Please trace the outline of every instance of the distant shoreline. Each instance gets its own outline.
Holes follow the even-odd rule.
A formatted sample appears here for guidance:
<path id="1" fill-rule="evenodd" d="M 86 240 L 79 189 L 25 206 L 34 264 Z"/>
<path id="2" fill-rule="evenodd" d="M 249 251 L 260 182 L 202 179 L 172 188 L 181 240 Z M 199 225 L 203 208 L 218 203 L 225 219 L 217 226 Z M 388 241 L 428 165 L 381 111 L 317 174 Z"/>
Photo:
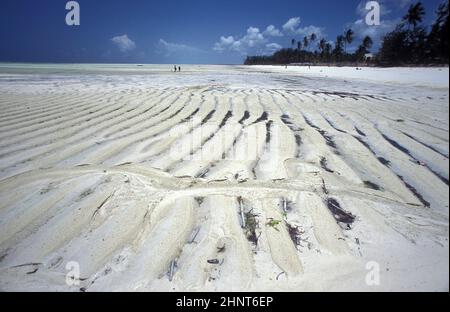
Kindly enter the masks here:
<path id="1" fill-rule="evenodd" d="M 385 66 L 377 64 L 371 64 L 349 63 L 344 63 L 340 64 L 334 63 L 333 64 L 327 63 L 316 63 L 312 64 L 306 63 L 295 63 L 291 64 L 260 64 L 242 65 L 245 66 L 250 66 L 248 67 L 257 66 L 275 66 L 286 67 L 284 66 L 293 67 L 302 67 L 306 66 L 317 67 L 338 67 L 336 68 L 344 67 L 379 68 L 449 68 L 449 64 L 413 64 L 385 65 Z"/>
<path id="2" fill-rule="evenodd" d="M 25 65 L 111 65 L 130 66 L 134 66 L 138 67 L 145 66 L 170 66 L 174 67 L 175 63 L 105 63 L 93 62 L 89 63 L 83 62 L 16 62 L 0 61 L 0 65 L 20 64 Z M 242 63 L 236 64 L 188 64 L 178 63 L 175 65 L 186 66 L 242 66 Z"/>
<path id="3" fill-rule="evenodd" d="M 280 64 L 275 63 L 271 64 L 180 64 L 180 66 L 221 66 L 244 67 L 264 66 L 295 67 L 309 66 L 314 67 L 335 67 L 339 68 L 344 67 L 390 68 L 449 68 L 449 64 L 405 64 L 387 65 L 360 63 L 302 63 Z M 102 66 L 133 66 L 137 67 L 158 66 L 174 66 L 170 63 L 166 64 L 162 63 L 141 63 L 143 64 L 135 63 L 88 63 L 44 62 L 0 62 L 0 66 L 11 65 L 11 66 L 24 65 L 36 65 L 43 66 L 48 65 L 71 66 L 83 65 Z"/>

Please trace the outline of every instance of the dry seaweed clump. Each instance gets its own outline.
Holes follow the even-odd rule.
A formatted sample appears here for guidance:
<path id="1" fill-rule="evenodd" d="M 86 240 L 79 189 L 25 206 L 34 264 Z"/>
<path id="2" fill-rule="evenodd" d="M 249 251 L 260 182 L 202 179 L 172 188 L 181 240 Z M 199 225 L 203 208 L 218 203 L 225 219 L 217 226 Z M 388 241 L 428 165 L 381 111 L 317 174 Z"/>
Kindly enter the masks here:
<path id="1" fill-rule="evenodd" d="M 244 228 L 245 234 L 248 240 L 256 246 L 258 245 L 259 235 L 257 234 L 257 230 L 259 227 L 259 223 L 257 219 L 258 215 L 254 214 L 252 210 L 248 212 L 247 211 L 244 215 L 245 219 L 245 226 Z"/>
<path id="2" fill-rule="evenodd" d="M 301 229 L 297 226 L 292 225 L 287 222 L 286 221 L 286 226 L 288 230 L 289 235 L 296 248 L 298 249 L 299 246 L 301 246 L 301 242 L 302 240 L 301 235 L 305 233 L 304 232 L 300 230 Z"/>
<path id="3" fill-rule="evenodd" d="M 337 221 L 341 223 L 345 224 L 349 226 L 355 221 L 356 217 L 352 214 L 346 211 L 342 208 L 337 200 L 333 198 L 329 198 L 327 201 L 327 205 L 329 209 Z"/>

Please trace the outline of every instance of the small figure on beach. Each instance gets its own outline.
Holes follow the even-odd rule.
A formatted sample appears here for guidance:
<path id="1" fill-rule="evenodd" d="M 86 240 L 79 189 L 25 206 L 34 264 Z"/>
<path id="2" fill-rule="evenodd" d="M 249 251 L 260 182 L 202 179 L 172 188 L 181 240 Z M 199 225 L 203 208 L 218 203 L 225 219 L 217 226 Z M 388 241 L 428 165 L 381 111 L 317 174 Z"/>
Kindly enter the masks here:
<path id="1" fill-rule="evenodd" d="M 179 66 L 178 69 L 179 72 L 181 72 L 181 66 Z"/>
<path id="2" fill-rule="evenodd" d="M 177 67 L 178 66 L 174 65 L 174 72 L 177 72 Z"/>

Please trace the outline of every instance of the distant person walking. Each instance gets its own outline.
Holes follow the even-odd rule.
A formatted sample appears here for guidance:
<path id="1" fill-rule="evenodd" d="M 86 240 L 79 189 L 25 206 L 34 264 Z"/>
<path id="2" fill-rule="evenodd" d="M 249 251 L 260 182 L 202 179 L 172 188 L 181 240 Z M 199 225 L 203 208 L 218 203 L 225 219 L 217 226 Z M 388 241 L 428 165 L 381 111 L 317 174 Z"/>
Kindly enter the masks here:
<path id="1" fill-rule="evenodd" d="M 174 72 L 177 72 L 177 67 L 178 66 L 174 65 Z"/>
<path id="2" fill-rule="evenodd" d="M 179 72 L 181 72 L 181 66 L 179 66 L 178 69 Z"/>

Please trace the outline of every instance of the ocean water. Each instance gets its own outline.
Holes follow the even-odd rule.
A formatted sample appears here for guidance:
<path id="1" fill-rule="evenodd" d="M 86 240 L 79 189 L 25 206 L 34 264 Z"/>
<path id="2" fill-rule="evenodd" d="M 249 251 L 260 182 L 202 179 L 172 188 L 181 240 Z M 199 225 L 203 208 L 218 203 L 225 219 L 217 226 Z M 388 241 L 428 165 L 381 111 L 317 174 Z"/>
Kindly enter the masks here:
<path id="1" fill-rule="evenodd" d="M 223 65 L 197 65 L 163 64 L 69 64 L 23 63 L 0 63 L 0 74 L 39 74 L 43 75 L 48 74 L 131 74 L 135 75 L 144 74 L 156 74 L 173 73 L 174 65 L 181 66 L 182 72 L 194 73 L 197 72 L 221 72 L 235 70 L 243 67 L 241 66 Z"/>
<path id="2" fill-rule="evenodd" d="M 247 67 L 235 65 L 181 65 L 181 72 L 173 73 L 173 65 L 153 64 L 66 64 L 0 63 L 0 90 L 12 90 L 22 88 L 29 90 L 41 90 L 50 89 L 54 92 L 61 92 L 82 86 L 88 89 L 108 88 L 116 90 L 123 88 L 142 88 L 195 87 L 204 86 L 237 88 L 256 88 L 261 87 L 265 88 L 274 87 L 281 88 L 283 83 L 273 78 L 278 74 L 262 74 L 260 70 L 251 70 Z"/>

